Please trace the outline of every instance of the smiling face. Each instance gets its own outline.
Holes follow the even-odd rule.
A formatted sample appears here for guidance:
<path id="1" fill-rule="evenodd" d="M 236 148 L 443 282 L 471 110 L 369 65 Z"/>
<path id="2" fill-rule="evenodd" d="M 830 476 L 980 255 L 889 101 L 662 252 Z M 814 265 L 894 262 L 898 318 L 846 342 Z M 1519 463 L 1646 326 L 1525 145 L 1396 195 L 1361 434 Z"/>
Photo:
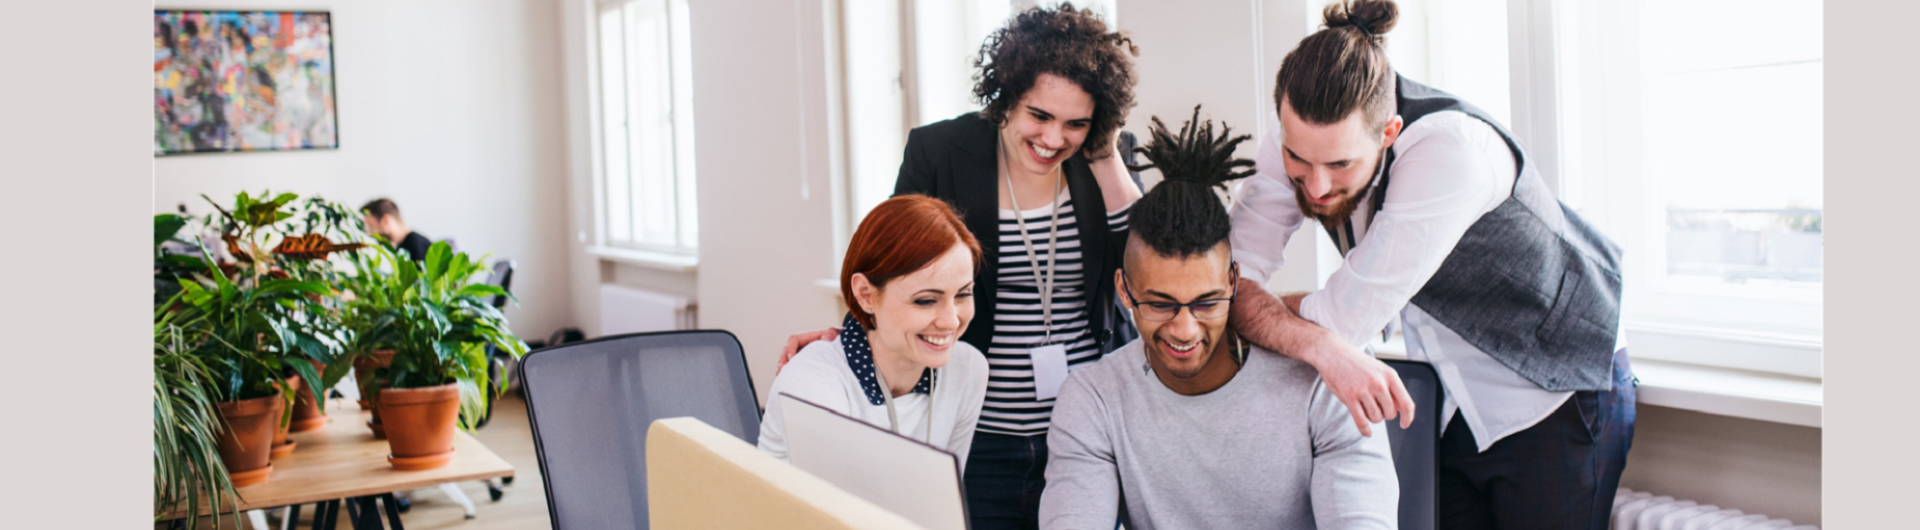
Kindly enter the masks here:
<path id="1" fill-rule="evenodd" d="M 974 271 L 972 253 L 964 244 L 958 244 L 919 270 L 895 278 L 882 287 L 876 287 L 862 274 L 853 275 L 853 293 L 863 309 L 874 316 L 874 329 L 867 330 L 876 358 L 884 356 L 891 361 L 903 363 L 912 369 L 943 367 L 949 360 L 953 345 L 964 332 L 974 313 L 973 296 Z"/>
<path id="2" fill-rule="evenodd" d="M 1174 391 L 1184 394 L 1197 394 L 1211 391 L 1232 378 L 1239 368 L 1224 347 L 1230 302 L 1224 301 L 1233 295 L 1230 250 L 1227 242 L 1221 242 L 1211 250 L 1186 258 L 1161 256 L 1136 237 L 1130 238 L 1124 270 L 1116 273 L 1116 287 L 1135 304 L 1134 319 L 1150 364 L 1161 381 Z M 1217 307 L 1220 317 L 1199 319 L 1190 308 L 1180 308 L 1171 320 L 1159 321 L 1143 317 L 1150 309 L 1146 304 L 1161 303 L 1186 304 L 1203 300 L 1223 300 Z"/>
<path id="3" fill-rule="evenodd" d="M 1047 175 L 1078 150 L 1086 139 L 1092 123 L 1095 108 L 1093 98 L 1079 86 L 1066 78 L 1047 72 L 1037 76 L 1034 84 L 1007 113 L 1005 124 L 1000 129 L 1001 142 L 1011 170 L 1028 175 Z"/>
<path id="4" fill-rule="evenodd" d="M 1295 113 L 1290 101 L 1282 99 L 1280 114 L 1285 172 L 1292 181 L 1301 210 L 1324 222 L 1344 222 L 1358 206 L 1359 200 L 1366 191 L 1386 149 L 1392 146 L 1401 126 L 1401 118 L 1396 115 L 1389 119 L 1384 129 L 1377 132 L 1367 125 L 1364 110 L 1357 110 L 1340 122 L 1332 124 L 1316 124 L 1308 122 Z"/>

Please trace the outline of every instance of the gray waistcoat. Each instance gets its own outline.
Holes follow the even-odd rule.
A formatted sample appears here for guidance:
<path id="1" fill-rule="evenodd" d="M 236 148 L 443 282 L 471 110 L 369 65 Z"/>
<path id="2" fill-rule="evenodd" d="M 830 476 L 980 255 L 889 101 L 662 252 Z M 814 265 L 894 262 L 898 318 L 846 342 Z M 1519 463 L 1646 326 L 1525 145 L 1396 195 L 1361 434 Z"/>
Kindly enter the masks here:
<path id="1" fill-rule="evenodd" d="M 1397 110 L 1407 127 L 1431 113 L 1451 110 L 1466 113 L 1491 125 L 1513 151 L 1519 171 L 1510 198 L 1472 224 L 1432 278 L 1410 301 L 1480 350 L 1547 391 L 1610 390 L 1612 359 L 1618 325 L 1622 285 L 1619 248 L 1555 198 L 1521 147 L 1505 129 L 1483 111 L 1447 93 L 1397 77 Z M 1376 219 L 1386 197 L 1393 154 L 1388 150 L 1369 205 Z M 1338 242 L 1341 238 L 1330 225 L 1328 229 Z M 1352 244 L 1341 244 L 1343 255 Z"/>

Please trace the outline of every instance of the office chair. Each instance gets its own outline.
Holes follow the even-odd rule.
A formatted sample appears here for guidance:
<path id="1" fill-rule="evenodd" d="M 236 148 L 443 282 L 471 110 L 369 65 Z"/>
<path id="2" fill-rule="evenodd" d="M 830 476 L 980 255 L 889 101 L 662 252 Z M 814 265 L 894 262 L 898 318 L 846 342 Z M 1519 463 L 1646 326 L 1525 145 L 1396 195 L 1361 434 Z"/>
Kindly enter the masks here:
<path id="1" fill-rule="evenodd" d="M 1400 487 L 1399 506 L 1399 528 L 1403 530 L 1431 530 L 1438 527 L 1437 496 L 1438 462 L 1438 444 L 1440 437 L 1442 390 L 1437 374 L 1430 364 L 1416 361 L 1382 360 L 1397 372 L 1415 405 L 1415 419 L 1409 428 L 1401 429 L 1397 420 L 1386 421 L 1386 428 Z"/>
<path id="2" fill-rule="evenodd" d="M 580 530 L 606 528 L 644 529 L 649 527 L 646 460 L 647 429 L 656 419 L 690 416 L 753 444 L 760 429 L 760 411 L 742 347 L 733 334 L 718 329 L 627 334 L 542 349 L 526 356 L 519 368 L 552 526 L 562 530 Z"/>

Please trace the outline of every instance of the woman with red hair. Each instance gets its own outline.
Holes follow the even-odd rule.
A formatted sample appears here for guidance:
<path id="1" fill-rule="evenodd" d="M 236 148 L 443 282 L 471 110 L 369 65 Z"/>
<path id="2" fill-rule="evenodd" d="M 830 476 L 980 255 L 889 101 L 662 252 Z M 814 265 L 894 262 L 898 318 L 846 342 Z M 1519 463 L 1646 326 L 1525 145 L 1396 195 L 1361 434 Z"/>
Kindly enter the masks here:
<path id="1" fill-rule="evenodd" d="M 769 395 L 788 394 L 956 454 L 964 470 L 985 395 L 989 368 L 983 353 L 959 339 L 974 316 L 973 280 L 982 256 L 978 243 L 946 202 L 920 195 L 904 195 L 880 203 L 862 222 L 849 243 L 839 280 L 848 312 L 837 339 L 814 342 L 798 352 L 776 376 Z M 783 460 L 787 458 L 786 427 L 779 399 L 769 399 L 758 442 L 759 449 Z"/>

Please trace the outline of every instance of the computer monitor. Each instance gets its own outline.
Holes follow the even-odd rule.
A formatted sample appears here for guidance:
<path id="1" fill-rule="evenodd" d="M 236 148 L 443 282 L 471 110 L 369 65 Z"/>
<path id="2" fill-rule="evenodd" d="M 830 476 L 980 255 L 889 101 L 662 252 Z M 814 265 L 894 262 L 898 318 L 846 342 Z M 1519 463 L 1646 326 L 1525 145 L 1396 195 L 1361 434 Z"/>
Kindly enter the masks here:
<path id="1" fill-rule="evenodd" d="M 781 400 L 789 460 L 792 464 L 853 494 L 931 530 L 965 530 L 968 526 L 961 471 L 955 454 L 844 415 L 811 402 L 782 393 L 774 397 Z"/>

